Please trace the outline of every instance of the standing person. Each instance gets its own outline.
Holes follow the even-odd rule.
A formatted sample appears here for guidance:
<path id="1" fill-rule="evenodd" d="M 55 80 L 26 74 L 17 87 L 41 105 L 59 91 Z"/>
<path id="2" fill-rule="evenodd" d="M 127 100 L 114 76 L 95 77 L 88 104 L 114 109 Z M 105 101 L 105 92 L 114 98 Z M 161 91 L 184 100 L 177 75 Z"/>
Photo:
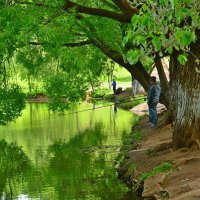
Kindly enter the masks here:
<path id="1" fill-rule="evenodd" d="M 153 128 L 155 128 L 157 124 L 158 119 L 157 115 L 157 111 L 156 108 L 159 101 L 161 90 L 161 89 L 159 85 L 156 81 L 156 77 L 151 75 L 150 80 L 151 85 L 148 91 L 148 100 L 147 104 L 148 102 L 149 112 L 149 118 L 152 125 L 150 126 Z"/>
<path id="2" fill-rule="evenodd" d="M 112 84 L 111 84 L 113 87 L 113 93 L 116 94 L 116 82 L 113 78 Z"/>

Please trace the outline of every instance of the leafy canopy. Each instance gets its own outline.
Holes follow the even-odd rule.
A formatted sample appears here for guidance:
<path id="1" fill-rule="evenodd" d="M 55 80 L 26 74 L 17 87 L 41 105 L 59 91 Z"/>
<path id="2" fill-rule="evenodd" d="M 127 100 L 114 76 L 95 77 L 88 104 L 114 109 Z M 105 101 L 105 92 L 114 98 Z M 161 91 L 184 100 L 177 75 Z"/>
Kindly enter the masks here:
<path id="1" fill-rule="evenodd" d="M 172 54 L 173 50 L 179 51 L 179 55 L 178 59 L 181 64 L 184 64 L 187 60 L 187 54 L 191 52 L 189 47 L 191 43 L 196 41 L 197 33 L 198 28 L 199 29 L 200 25 L 199 10 L 200 12 L 199 0 L 144 0 L 140 2 L 141 7 L 138 15 L 134 15 L 131 20 L 131 25 L 128 30 L 126 35 L 123 40 L 122 44 L 123 48 L 129 46 L 126 56 L 129 63 L 131 64 L 135 64 L 139 61 L 143 63 L 143 65 L 148 65 L 154 62 L 154 58 L 157 56 L 161 57 Z"/>

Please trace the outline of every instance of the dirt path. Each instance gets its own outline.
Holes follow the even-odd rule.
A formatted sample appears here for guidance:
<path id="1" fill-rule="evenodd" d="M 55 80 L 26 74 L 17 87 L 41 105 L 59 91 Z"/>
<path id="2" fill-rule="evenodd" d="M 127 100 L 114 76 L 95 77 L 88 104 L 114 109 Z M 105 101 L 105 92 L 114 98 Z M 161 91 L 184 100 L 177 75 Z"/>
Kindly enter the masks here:
<path id="1" fill-rule="evenodd" d="M 139 131 L 142 135 L 142 139 L 139 143 L 138 149 L 130 151 L 127 156 L 128 158 L 122 168 L 124 170 L 133 163 L 137 167 L 132 171 L 131 176 L 132 180 L 138 180 L 138 178 L 142 173 L 151 171 L 155 167 L 165 162 L 173 164 L 173 169 L 167 172 L 159 173 L 153 176 L 148 177 L 144 182 L 144 188 L 142 194 L 143 197 L 150 197 L 155 199 L 186 200 L 200 200 L 200 151 L 193 151 L 185 149 L 174 150 L 172 147 L 172 128 L 170 124 L 161 128 L 153 129 L 150 128 L 150 124 L 148 122 L 148 118 L 146 115 L 135 128 L 134 126 L 133 135 L 135 131 Z M 163 116 L 159 116 L 159 123 L 158 128 L 160 124 L 161 125 L 164 118 L 164 114 L 161 115 Z"/>

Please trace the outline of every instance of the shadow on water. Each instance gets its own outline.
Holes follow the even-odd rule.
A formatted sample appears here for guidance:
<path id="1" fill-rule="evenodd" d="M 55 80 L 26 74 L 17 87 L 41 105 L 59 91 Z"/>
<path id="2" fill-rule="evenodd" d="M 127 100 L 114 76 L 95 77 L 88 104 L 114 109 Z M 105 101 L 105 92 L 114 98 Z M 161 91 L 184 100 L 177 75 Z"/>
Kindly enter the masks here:
<path id="1" fill-rule="evenodd" d="M 31 167 L 30 162 L 30 161 L 27 156 L 23 151 L 21 147 L 17 146 L 17 144 L 13 143 L 9 144 L 4 140 L 0 140 L 0 189 L 1 199 L 11 199 L 16 196 L 21 185 L 22 177 L 23 174 Z"/>
<path id="2" fill-rule="evenodd" d="M 131 192 L 128 192 L 128 189 L 123 185 L 122 185 L 116 177 L 116 172 L 113 164 L 113 160 L 118 150 L 119 146 L 109 145 L 104 144 L 105 139 L 107 139 L 108 135 L 102 135 L 101 129 L 103 124 L 96 124 L 95 128 L 91 131 L 92 130 L 87 130 L 78 135 L 72 139 L 67 143 L 59 141 L 50 146 L 49 149 L 50 156 L 49 167 L 50 177 L 60 177 L 60 180 L 58 180 L 58 184 L 56 190 L 59 191 L 59 199 L 85 199 L 120 200 L 137 199 L 135 195 Z M 64 187 L 61 187 L 60 183 L 62 183 Z"/>

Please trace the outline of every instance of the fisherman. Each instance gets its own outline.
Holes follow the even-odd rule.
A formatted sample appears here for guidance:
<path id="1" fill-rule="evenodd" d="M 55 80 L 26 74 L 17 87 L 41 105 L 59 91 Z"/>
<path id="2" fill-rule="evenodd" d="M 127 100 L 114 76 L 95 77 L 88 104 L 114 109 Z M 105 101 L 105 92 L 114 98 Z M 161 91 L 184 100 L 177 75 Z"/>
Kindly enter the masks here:
<path id="1" fill-rule="evenodd" d="M 113 80 L 111 85 L 113 86 L 113 92 L 115 96 L 116 93 L 116 82 L 113 78 Z"/>
<path id="2" fill-rule="evenodd" d="M 154 128 L 156 127 L 158 119 L 157 114 L 157 109 L 156 109 L 158 102 L 159 104 L 160 92 L 161 94 L 161 89 L 159 85 L 156 81 L 156 77 L 155 76 L 151 76 L 150 79 L 150 83 L 151 85 L 148 91 L 148 95 L 147 97 L 148 101 L 147 101 L 149 109 L 149 118 L 151 123 L 151 127 Z"/>

